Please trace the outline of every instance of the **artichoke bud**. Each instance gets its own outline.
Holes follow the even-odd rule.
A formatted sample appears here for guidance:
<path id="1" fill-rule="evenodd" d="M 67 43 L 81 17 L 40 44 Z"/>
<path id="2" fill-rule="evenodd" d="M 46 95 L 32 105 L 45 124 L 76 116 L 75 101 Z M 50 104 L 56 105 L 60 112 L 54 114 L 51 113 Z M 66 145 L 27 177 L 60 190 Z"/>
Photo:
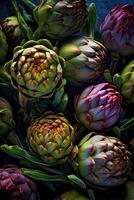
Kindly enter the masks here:
<path id="1" fill-rule="evenodd" d="M 132 95 L 134 92 L 134 61 L 132 61 L 126 65 L 122 71 L 120 77 L 121 75 L 122 83 L 121 88 L 120 90 L 122 95 L 124 96 L 128 103 L 130 103 L 134 104 L 134 95 Z"/>
<path id="2" fill-rule="evenodd" d="M 26 96 L 30 98 L 38 98 L 36 97 L 44 98 L 48 98 L 53 95 L 53 94 L 57 88 L 58 89 L 62 83 L 63 66 L 64 62 L 61 62 L 61 59 L 53 49 L 52 45 L 49 41 L 44 39 L 36 41 L 32 40 L 31 40 L 27 42 L 22 46 L 18 46 L 14 49 L 14 53 L 12 61 L 10 63 L 10 72 L 11 80 L 12 84 L 15 89 L 17 88 L 19 92 Z"/>
<path id="3" fill-rule="evenodd" d="M 63 114 L 45 113 L 44 115 L 39 118 L 34 120 L 28 128 L 27 131 L 27 141 L 29 148 L 33 154 L 37 156 L 46 163 L 53 165 L 64 162 L 66 160 L 67 160 L 73 150 L 74 146 L 74 131 L 73 127 L 69 124 L 68 120 L 65 118 Z"/>
<path id="4" fill-rule="evenodd" d="M 5 165 L 0 167 L 0 198 L 2 195 L 2 199 L 6 199 L 18 200 L 22 199 L 29 200 L 39 200 L 39 196 L 38 189 L 36 183 L 22 174 L 21 169 L 14 165 Z"/>
<path id="5" fill-rule="evenodd" d="M 96 133 L 97 134 L 93 136 L 89 134 L 89 138 L 86 135 L 84 140 L 78 144 L 78 152 L 76 160 L 78 164 L 78 168 L 76 169 L 80 172 L 79 173 L 84 179 L 88 183 L 93 185 L 96 187 L 112 187 L 123 184 L 127 181 L 130 170 L 131 162 L 130 160 L 131 156 L 130 152 L 127 149 L 126 145 L 124 144 L 118 139 L 114 137 L 99 135 Z"/>
<path id="6" fill-rule="evenodd" d="M 105 45 L 110 51 L 115 52 L 122 56 L 129 56 L 134 55 L 134 11 L 134 6 L 129 4 L 124 4 L 126 5 L 119 5 L 115 7 L 111 10 L 109 12 L 106 16 L 104 20 L 101 24 L 100 29 L 101 36 L 103 40 Z"/>
<path id="7" fill-rule="evenodd" d="M 15 124 L 13 118 L 13 117 L 12 109 L 8 101 L 5 99 L 1 97 L 0 98 L 0 136 L 7 135 L 13 128 Z"/>
<path id="8" fill-rule="evenodd" d="M 2 24 L 2 28 L 7 38 L 7 41 L 10 47 L 14 46 L 12 47 L 14 47 L 18 45 L 19 45 L 23 38 L 23 34 L 19 25 L 19 24 L 18 20 L 16 16 L 11 16 L 6 18 L 2 21 L 1 26 Z"/>
<path id="9" fill-rule="evenodd" d="M 112 126 L 116 123 L 120 116 L 120 114 L 122 110 L 121 103 L 122 105 L 122 97 L 115 86 L 108 83 L 101 83 L 99 84 L 90 86 L 85 88 L 81 94 L 77 97 L 74 103 L 75 103 L 75 112 L 77 120 L 81 122 L 84 126 L 85 127 L 90 130 L 99 130 L 107 128 Z"/>
<path id="10" fill-rule="evenodd" d="M 87 15 L 87 9 L 85 0 L 77 0 L 71 1 L 69 0 L 65 1 L 43 0 L 34 10 L 34 17 L 38 25 L 38 27 L 36 31 L 36 34 L 41 37 L 45 34 L 48 37 L 52 39 L 63 39 L 79 31 L 85 23 Z"/>
<path id="11" fill-rule="evenodd" d="M 68 84 L 73 85 L 71 86 L 81 87 L 85 86 L 89 83 L 93 83 L 100 79 L 100 78 L 103 74 L 103 73 L 109 62 L 109 58 L 108 53 L 105 47 L 100 43 L 87 37 L 75 37 L 62 44 L 59 49 L 59 55 L 65 59 L 65 66 L 63 70 L 63 75 L 67 80 Z"/>
<path id="12" fill-rule="evenodd" d="M 5 61 L 7 55 L 8 47 L 7 40 L 5 35 L 0 25 L 0 63 L 4 63 L 2 62 Z"/>

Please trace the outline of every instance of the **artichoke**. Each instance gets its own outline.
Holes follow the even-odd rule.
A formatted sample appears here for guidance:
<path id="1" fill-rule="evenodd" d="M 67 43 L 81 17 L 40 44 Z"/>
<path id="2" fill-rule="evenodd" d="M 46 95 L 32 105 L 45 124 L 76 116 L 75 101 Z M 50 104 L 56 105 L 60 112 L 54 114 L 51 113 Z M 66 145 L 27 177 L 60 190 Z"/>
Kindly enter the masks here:
<path id="1" fill-rule="evenodd" d="M 7 54 L 8 50 L 8 46 L 6 37 L 3 31 L 2 32 L 2 28 L 0 25 L 0 62 L 1 64 L 4 60 L 5 61 Z"/>
<path id="2" fill-rule="evenodd" d="M 60 58 L 55 52 L 51 44 L 48 40 L 43 39 L 41 40 L 35 41 L 31 40 L 27 42 L 22 46 L 17 46 L 14 50 L 14 52 L 13 59 L 5 65 L 5 70 L 7 70 L 8 74 L 10 77 L 12 85 L 21 93 L 25 96 L 34 98 L 35 97 L 47 97 L 52 96 L 55 90 L 59 88 L 62 83 L 62 73 L 63 59 Z"/>
<path id="3" fill-rule="evenodd" d="M 107 16 L 105 18 L 100 27 L 100 32 L 105 45 L 108 49 L 119 54 L 123 56 L 127 56 L 134 55 L 134 6 L 128 4 L 121 6 L 117 6 L 109 12 Z"/>
<path id="4" fill-rule="evenodd" d="M 89 184 L 91 184 L 97 187 L 97 186 L 106 187 L 111 187 L 119 185 L 124 183 L 127 181 L 128 175 L 130 168 L 130 161 L 131 155 L 129 151 L 127 150 L 125 145 L 121 141 L 114 137 L 108 137 L 101 135 L 96 135 L 88 134 L 88 135 L 84 137 L 78 146 L 77 165 L 80 174 L 85 180 Z"/>
<path id="5" fill-rule="evenodd" d="M 8 43 L 11 47 L 15 47 L 15 46 L 19 45 L 23 38 L 23 34 L 20 28 L 18 20 L 16 16 L 12 16 L 5 18 L 1 23 L 2 29 L 5 34 L 7 38 Z"/>
<path id="6" fill-rule="evenodd" d="M 66 62 L 63 71 L 63 75 L 67 80 L 68 83 L 72 85 L 77 87 L 86 85 L 88 83 L 93 83 L 100 78 L 103 74 L 105 68 L 107 67 L 108 63 L 108 54 L 106 49 L 102 44 L 97 41 L 93 40 L 88 37 L 79 37 L 73 39 L 62 45 L 59 51 L 59 55 L 63 57 L 64 58 Z"/>
<path id="7" fill-rule="evenodd" d="M 115 86 L 111 85 L 108 83 L 101 83 L 99 84 L 90 86 L 84 89 L 82 93 L 76 98 L 75 103 L 75 112 L 77 120 L 81 122 L 87 129 L 96 130 L 104 129 L 109 127 L 116 123 L 120 115 L 121 109 L 122 98 L 119 92 L 117 91 Z"/>
<path id="8" fill-rule="evenodd" d="M 134 104 L 134 94 L 133 96 L 134 92 L 134 61 L 132 61 L 128 63 L 124 68 L 121 73 L 121 75 L 117 75 L 119 79 L 120 77 L 121 79 L 120 90 L 122 95 L 125 97 L 128 102 L 129 103 L 130 103 Z"/>
<path id="9" fill-rule="evenodd" d="M 62 39 L 75 33 L 81 29 L 84 26 L 87 14 L 86 4 L 85 0 L 59 0 L 42 0 L 40 4 L 34 9 L 34 16 L 36 21 L 38 25 L 36 32 L 39 37 L 46 35 L 50 38 L 55 39 Z"/>
<path id="10" fill-rule="evenodd" d="M 46 113 L 41 117 L 33 121 L 27 130 L 27 141 L 29 148 L 33 154 L 37 156 L 46 163 L 51 164 L 56 164 L 65 161 L 69 156 L 73 149 L 74 145 L 73 146 L 74 138 L 74 131 L 73 127 L 69 124 L 68 120 L 62 114 Z"/>
<path id="11" fill-rule="evenodd" d="M 36 185 L 33 181 L 23 175 L 22 175 L 20 170 L 17 166 L 13 165 L 5 165 L 0 168 L 0 199 L 21 200 L 21 199 L 28 200 L 37 200 L 38 198 L 37 186 Z"/>
<path id="12" fill-rule="evenodd" d="M 15 123 L 14 123 L 12 110 L 11 106 L 7 100 L 1 97 L 0 98 L 0 137 L 4 135 L 7 135 L 12 129 Z"/>
<path id="13" fill-rule="evenodd" d="M 54 200 L 89 200 L 89 198 L 83 195 L 76 190 L 74 189 L 72 190 L 70 190 L 62 194 L 58 197 Z"/>

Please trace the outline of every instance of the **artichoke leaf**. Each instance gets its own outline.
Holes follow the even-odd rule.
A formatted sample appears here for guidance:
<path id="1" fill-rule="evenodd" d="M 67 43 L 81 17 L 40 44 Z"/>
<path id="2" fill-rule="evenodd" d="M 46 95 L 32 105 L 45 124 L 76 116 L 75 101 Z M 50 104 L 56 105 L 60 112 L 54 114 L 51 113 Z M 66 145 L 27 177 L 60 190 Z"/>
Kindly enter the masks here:
<path id="1" fill-rule="evenodd" d="M 21 170 L 22 174 L 36 180 L 48 181 L 57 182 L 57 181 L 60 182 L 65 182 L 63 183 L 67 182 L 68 184 L 68 180 L 66 179 L 67 178 L 61 175 L 51 175 L 43 171 L 33 169 L 21 168 Z"/>
<path id="2" fill-rule="evenodd" d="M 72 174 L 67 176 L 70 181 L 79 187 L 83 189 L 86 189 L 86 184 L 82 181 L 84 180 L 82 180 L 75 175 Z"/>
<path id="3" fill-rule="evenodd" d="M 28 166 L 35 166 L 37 168 L 41 168 L 51 173 L 55 173 L 60 174 L 62 173 L 54 169 L 51 169 L 50 166 L 44 163 L 43 163 L 38 159 L 34 156 L 29 154 L 30 153 L 17 145 L 10 145 L 10 146 L 6 144 L 3 145 L 2 146 L 1 144 L 0 149 L 9 155 L 13 157 L 19 159 L 23 164 L 23 160 L 26 165 L 27 162 Z"/>

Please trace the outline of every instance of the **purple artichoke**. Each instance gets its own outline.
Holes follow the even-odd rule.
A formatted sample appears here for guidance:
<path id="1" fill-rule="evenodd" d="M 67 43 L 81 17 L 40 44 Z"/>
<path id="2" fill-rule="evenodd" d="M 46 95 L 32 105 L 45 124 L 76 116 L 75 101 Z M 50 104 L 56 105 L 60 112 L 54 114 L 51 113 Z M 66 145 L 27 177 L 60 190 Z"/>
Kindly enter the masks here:
<path id="1" fill-rule="evenodd" d="M 116 52 L 121 55 L 123 56 L 127 56 L 134 55 L 134 8 L 132 5 L 126 4 L 127 5 L 119 6 L 118 6 L 111 10 L 105 18 L 100 27 L 100 32 L 105 45 L 110 50 Z"/>
<path id="2" fill-rule="evenodd" d="M 94 186 L 111 187 L 119 185 L 124 183 L 127 181 L 129 172 L 130 172 L 130 168 L 131 162 L 130 163 L 131 154 L 127 149 L 125 144 L 124 144 L 118 139 L 114 137 L 106 137 L 102 135 L 97 135 L 93 136 L 92 132 L 91 134 L 85 136 L 81 141 L 78 146 L 78 153 L 75 165 L 78 167 L 75 169 L 78 169 L 81 176 L 90 184 L 94 184 Z"/>
<path id="3" fill-rule="evenodd" d="M 5 165 L 0 168 L 0 199 L 4 199 L 15 200 L 37 200 L 38 198 L 37 188 L 35 183 L 33 181 L 21 174 L 21 172 L 17 166 L 11 165 Z"/>
<path id="4" fill-rule="evenodd" d="M 98 130 L 110 127 L 111 126 L 117 121 L 120 115 L 122 98 L 119 92 L 117 92 L 116 87 L 107 83 L 100 83 L 102 84 L 93 85 L 88 87 L 76 98 L 75 105 L 75 111 L 77 119 L 87 128 L 91 130 Z"/>

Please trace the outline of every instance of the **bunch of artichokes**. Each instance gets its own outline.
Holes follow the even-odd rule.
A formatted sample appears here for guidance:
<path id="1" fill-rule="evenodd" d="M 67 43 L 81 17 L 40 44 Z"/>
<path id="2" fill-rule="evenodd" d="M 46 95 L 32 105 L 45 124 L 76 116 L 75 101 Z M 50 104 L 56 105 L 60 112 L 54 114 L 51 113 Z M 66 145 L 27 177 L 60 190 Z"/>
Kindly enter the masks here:
<path id="1" fill-rule="evenodd" d="M 134 166 L 133 155 L 133 145 L 129 145 L 133 140 L 132 132 L 134 125 L 134 116 L 132 111 L 134 100 L 133 93 L 134 82 L 133 80 L 134 62 L 130 56 L 134 56 L 134 11 L 133 6 L 128 4 L 117 6 L 109 12 L 100 27 L 100 34 L 95 30 L 96 22 L 96 8 L 94 3 L 90 4 L 88 8 L 85 0 L 42 0 L 36 4 L 29 0 L 21 0 L 18 7 L 16 0 L 11 0 L 13 11 L 11 16 L 1 20 L 0 35 L 0 62 L 1 66 L 0 71 L 0 135 L 1 139 L 0 152 L 1 157 L 0 176 L 0 198 L 15 200 L 38 200 L 41 194 L 41 199 L 54 200 L 62 199 L 63 200 L 98 200 L 107 199 L 105 194 L 119 188 L 127 188 L 127 184 L 133 181 L 133 170 Z M 122 69 L 118 74 L 114 74 L 111 68 L 113 60 L 111 60 L 114 53 L 121 59 Z M 13 99 L 9 97 L 8 91 L 13 91 Z M 102 198 L 97 196 L 101 190 Z M 123 198 L 127 197 L 126 192 Z"/>

